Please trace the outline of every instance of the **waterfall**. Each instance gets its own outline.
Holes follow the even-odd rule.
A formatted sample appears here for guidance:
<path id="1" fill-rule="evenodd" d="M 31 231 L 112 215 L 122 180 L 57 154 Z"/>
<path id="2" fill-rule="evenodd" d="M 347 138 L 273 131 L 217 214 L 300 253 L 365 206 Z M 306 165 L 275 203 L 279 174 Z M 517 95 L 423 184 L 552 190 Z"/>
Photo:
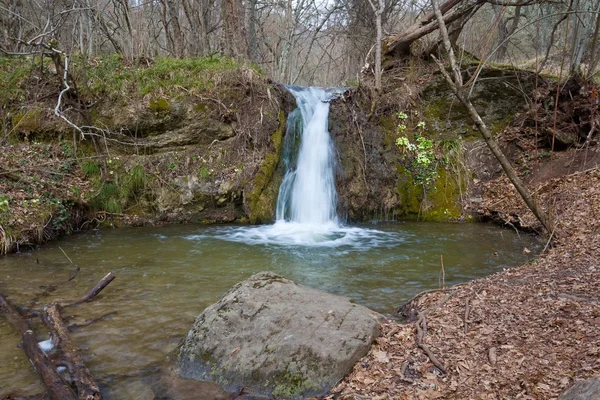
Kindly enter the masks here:
<path id="1" fill-rule="evenodd" d="M 333 147 L 328 130 L 329 101 L 336 91 L 312 87 L 308 88 L 292 86 L 286 87 L 296 98 L 298 109 L 288 116 L 288 128 L 284 145 L 282 161 L 286 170 L 285 176 L 281 185 L 277 205 L 277 221 L 285 221 L 312 225 L 337 224 L 336 206 L 337 198 L 334 177 L 335 161 Z M 296 139 L 299 135 L 300 145 L 295 160 Z M 299 109 L 302 125 L 300 130 L 297 123 Z"/>
<path id="2" fill-rule="evenodd" d="M 287 129 L 282 149 L 281 160 L 285 173 L 278 195 L 275 223 L 268 225 L 241 227 L 222 227 L 220 239 L 252 245 L 283 246 L 298 248 L 335 247 L 348 251 L 364 251 L 376 247 L 395 247 L 403 240 L 393 233 L 358 227 L 347 226 L 339 222 L 336 211 L 337 199 L 334 176 L 335 165 L 334 149 L 328 130 L 329 101 L 337 94 L 343 93 L 344 89 L 325 89 L 309 87 L 285 86 L 296 99 L 298 108 L 289 114 L 287 120 Z"/>

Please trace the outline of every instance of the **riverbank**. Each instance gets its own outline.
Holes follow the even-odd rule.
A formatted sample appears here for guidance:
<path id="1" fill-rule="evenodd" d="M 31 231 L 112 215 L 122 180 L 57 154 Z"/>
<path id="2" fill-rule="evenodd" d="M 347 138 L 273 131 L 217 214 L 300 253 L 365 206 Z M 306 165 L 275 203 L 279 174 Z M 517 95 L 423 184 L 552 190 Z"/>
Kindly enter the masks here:
<path id="1" fill-rule="evenodd" d="M 600 263 L 600 168 L 593 166 L 583 171 L 567 174 L 536 185 L 542 203 L 549 204 L 563 236 L 545 249 L 537 260 L 513 269 L 509 269 L 486 278 L 425 295 L 411 304 L 423 318 L 409 323 L 388 323 L 370 353 L 357 363 L 352 373 L 331 392 L 327 399 L 505 399 L 510 398 L 533 399 L 554 399 L 575 381 L 600 375 L 600 332 L 597 328 L 600 323 Z M 535 221 L 504 177 L 488 182 L 484 194 L 484 208 L 495 211 L 495 215 L 505 215 L 529 225 Z M 447 373 L 443 375 L 418 343 L 420 334 L 423 342 Z M 571 150 L 569 154 L 574 160 L 582 150 Z"/>

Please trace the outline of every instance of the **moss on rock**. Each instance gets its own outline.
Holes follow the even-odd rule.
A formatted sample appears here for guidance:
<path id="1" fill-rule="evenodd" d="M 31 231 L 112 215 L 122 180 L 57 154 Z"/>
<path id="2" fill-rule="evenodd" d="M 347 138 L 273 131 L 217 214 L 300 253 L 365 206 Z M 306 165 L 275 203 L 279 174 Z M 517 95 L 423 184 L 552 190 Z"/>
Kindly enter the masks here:
<path id="1" fill-rule="evenodd" d="M 248 215 L 250 223 L 263 223 L 273 220 L 274 216 L 274 212 L 279 186 L 277 182 L 273 182 L 273 178 L 279 162 L 282 144 L 285 126 L 285 115 L 283 111 L 279 112 L 279 128 L 271 135 L 271 142 L 273 150 L 266 155 L 257 173 L 254 178 L 252 189 L 247 196 Z"/>

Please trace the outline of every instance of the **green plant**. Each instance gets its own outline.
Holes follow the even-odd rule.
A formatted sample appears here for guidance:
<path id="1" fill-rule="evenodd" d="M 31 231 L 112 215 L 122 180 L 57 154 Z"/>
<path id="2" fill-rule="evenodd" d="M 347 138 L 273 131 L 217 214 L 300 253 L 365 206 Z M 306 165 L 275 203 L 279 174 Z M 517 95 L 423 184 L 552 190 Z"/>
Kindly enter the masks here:
<path id="1" fill-rule="evenodd" d="M 86 161 L 82 166 L 82 171 L 86 177 L 91 177 L 100 175 L 101 170 L 99 165 L 96 162 L 92 161 Z"/>
<path id="2" fill-rule="evenodd" d="M 200 170 L 199 175 L 201 179 L 207 179 L 210 175 L 209 169 L 206 167 L 202 167 Z"/>
<path id="3" fill-rule="evenodd" d="M 0 213 L 4 213 L 8 211 L 9 207 L 10 197 L 6 195 L 0 195 Z"/>
<path id="4" fill-rule="evenodd" d="M 413 177 L 416 183 L 425 187 L 429 187 L 434 183 L 438 176 L 437 170 L 438 166 L 437 159 L 433 147 L 433 142 L 419 134 L 416 134 L 414 143 L 407 137 L 399 137 L 396 141 L 396 145 L 401 148 L 408 154 L 408 161 L 405 166 L 409 171 Z"/>

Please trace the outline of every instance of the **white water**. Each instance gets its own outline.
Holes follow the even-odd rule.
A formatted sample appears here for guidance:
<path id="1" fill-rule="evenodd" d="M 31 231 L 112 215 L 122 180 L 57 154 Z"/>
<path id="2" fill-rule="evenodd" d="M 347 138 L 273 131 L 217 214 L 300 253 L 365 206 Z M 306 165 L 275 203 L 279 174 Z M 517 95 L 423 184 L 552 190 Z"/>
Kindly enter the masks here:
<path id="1" fill-rule="evenodd" d="M 295 97 L 302 116 L 303 129 L 296 169 L 286 174 L 286 179 L 293 179 L 289 187 L 291 200 L 289 221 L 302 225 L 325 226 L 337 226 L 336 204 L 337 198 L 334 177 L 335 158 L 333 156 L 333 148 L 328 130 L 329 100 L 332 95 L 319 88 L 288 88 Z M 279 220 L 286 218 L 282 215 L 278 215 Z M 281 190 L 285 188 L 283 184 Z"/>
<path id="2" fill-rule="evenodd" d="M 275 224 L 251 227 L 231 227 L 223 228 L 219 231 L 221 239 L 251 244 L 293 246 L 331 247 L 344 247 L 348 250 L 366 250 L 376 247 L 387 247 L 396 245 L 403 240 L 395 233 L 345 226 L 339 222 L 336 211 L 337 195 L 335 187 L 334 172 L 336 165 L 333 146 L 328 129 L 329 101 L 340 90 L 330 89 L 295 87 L 287 88 L 295 96 L 301 116 L 302 124 L 298 154 L 294 154 L 296 131 L 293 120 L 297 115 L 293 113 L 288 116 L 288 124 L 282 158 L 286 171 L 278 198 Z"/>

